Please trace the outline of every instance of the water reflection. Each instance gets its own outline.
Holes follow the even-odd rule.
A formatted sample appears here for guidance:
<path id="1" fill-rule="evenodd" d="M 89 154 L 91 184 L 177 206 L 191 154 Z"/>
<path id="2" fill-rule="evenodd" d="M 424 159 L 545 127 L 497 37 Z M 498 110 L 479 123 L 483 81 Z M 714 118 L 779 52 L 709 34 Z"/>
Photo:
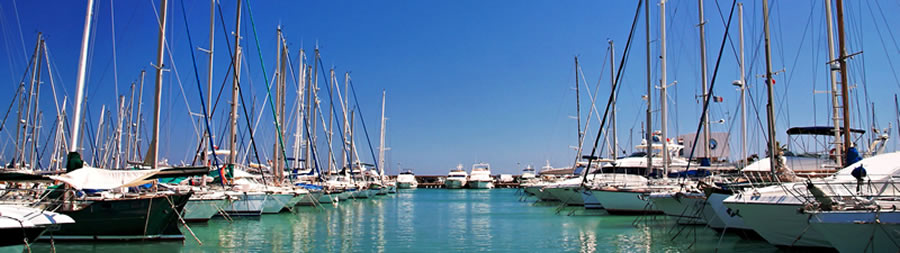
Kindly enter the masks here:
<path id="1" fill-rule="evenodd" d="M 184 243 L 112 243 L 84 244 L 56 243 L 58 252 L 351 252 L 466 252 L 487 250 L 505 252 L 624 252 L 715 251 L 717 246 L 723 251 L 754 252 L 777 250 L 764 242 L 742 240 L 735 236 L 725 236 L 719 246 L 717 233 L 702 226 L 689 227 L 675 238 L 671 222 L 664 219 L 642 219 L 635 222 L 636 216 L 618 216 L 578 213 L 574 215 L 556 214 L 556 205 L 533 205 L 529 202 L 519 201 L 513 190 L 462 190 L 419 189 L 401 191 L 397 194 L 366 199 L 342 201 L 338 206 L 298 207 L 291 213 L 268 215 L 255 219 L 237 219 L 232 222 L 222 219 L 213 219 L 207 224 L 191 224 L 192 229 L 203 243 L 202 247 L 189 237 Z M 49 244 L 37 244 L 32 248 L 37 252 L 50 252 Z"/>

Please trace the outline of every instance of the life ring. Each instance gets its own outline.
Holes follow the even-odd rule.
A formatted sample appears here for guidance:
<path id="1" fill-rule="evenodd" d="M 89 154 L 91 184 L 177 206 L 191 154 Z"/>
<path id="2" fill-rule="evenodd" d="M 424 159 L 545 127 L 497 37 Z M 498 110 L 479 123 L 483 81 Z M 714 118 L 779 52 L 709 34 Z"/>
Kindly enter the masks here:
<path id="1" fill-rule="evenodd" d="M 828 153 L 830 159 L 835 159 L 837 158 L 835 154 L 836 154 L 836 150 L 837 149 L 833 148 L 829 150 Z"/>

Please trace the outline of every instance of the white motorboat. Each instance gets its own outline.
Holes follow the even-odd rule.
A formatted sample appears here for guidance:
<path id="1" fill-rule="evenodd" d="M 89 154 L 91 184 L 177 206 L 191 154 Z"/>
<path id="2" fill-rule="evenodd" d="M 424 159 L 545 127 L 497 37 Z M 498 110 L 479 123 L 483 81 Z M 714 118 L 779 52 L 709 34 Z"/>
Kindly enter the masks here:
<path id="1" fill-rule="evenodd" d="M 398 188 L 401 189 L 413 189 L 417 188 L 418 184 L 415 177 L 414 173 L 411 171 L 407 170 L 407 171 L 402 172 L 397 176 L 397 180 L 396 183 Z"/>
<path id="2" fill-rule="evenodd" d="M 450 171 L 447 178 L 444 182 L 446 188 L 451 189 L 460 189 L 466 187 L 468 182 L 468 174 L 462 169 L 462 165 L 460 163 L 456 169 Z"/>
<path id="3" fill-rule="evenodd" d="M 470 173 L 468 182 L 469 188 L 476 189 L 489 189 L 494 188 L 493 179 L 491 175 L 490 165 L 486 163 L 478 163 L 474 164 Z"/>
<path id="4" fill-rule="evenodd" d="M 530 165 L 528 165 L 523 171 L 520 177 L 519 178 L 519 182 L 528 182 L 536 180 L 536 176 L 534 168 Z"/>

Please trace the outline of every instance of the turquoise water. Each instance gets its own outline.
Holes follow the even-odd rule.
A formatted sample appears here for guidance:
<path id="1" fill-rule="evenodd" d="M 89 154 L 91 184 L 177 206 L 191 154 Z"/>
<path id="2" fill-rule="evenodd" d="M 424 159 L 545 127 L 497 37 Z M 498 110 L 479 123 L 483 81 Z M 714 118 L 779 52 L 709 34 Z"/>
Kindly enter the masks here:
<path id="1" fill-rule="evenodd" d="M 520 201 L 515 189 L 470 190 L 418 189 L 414 190 L 400 190 L 397 195 L 379 196 L 374 199 L 345 201 L 336 207 L 297 207 L 294 211 L 252 219 L 237 219 L 231 222 L 219 218 L 211 220 L 208 224 L 191 224 L 191 228 L 203 244 L 199 244 L 182 228 L 188 238 L 183 242 L 115 243 L 59 243 L 55 245 L 58 252 L 334 252 L 461 252 L 484 251 L 511 252 L 712 252 L 718 247 L 719 252 L 770 252 L 778 250 L 762 241 L 743 240 L 736 236 L 725 235 L 719 243 L 718 233 L 700 226 L 674 226 L 662 216 L 643 217 L 635 216 L 610 216 L 600 212 L 588 212 L 573 208 L 563 210 L 557 215 L 557 206 L 526 201 Z M 50 251 L 49 243 L 32 245 L 36 252 Z"/>

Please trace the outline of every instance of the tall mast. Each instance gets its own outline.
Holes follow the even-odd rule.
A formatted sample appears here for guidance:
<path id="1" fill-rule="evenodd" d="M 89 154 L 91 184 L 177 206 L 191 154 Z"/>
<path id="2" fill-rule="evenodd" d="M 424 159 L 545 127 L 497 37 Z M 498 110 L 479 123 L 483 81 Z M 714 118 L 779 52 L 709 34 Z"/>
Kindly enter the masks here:
<path id="1" fill-rule="evenodd" d="M 311 105 L 307 108 L 308 116 L 312 124 L 311 131 L 312 136 L 310 136 L 311 142 L 309 145 L 308 155 L 312 156 L 312 146 L 317 144 L 317 136 L 318 116 L 319 104 L 320 102 L 318 96 L 318 71 L 320 56 L 318 45 L 315 46 L 314 53 L 314 63 L 312 67 L 312 72 L 309 92 L 313 97 L 306 102 Z M 312 165 L 312 161 L 307 161 L 308 165 Z M 331 173 L 330 166 L 328 170 L 329 175 Z"/>
<path id="2" fill-rule="evenodd" d="M 162 76 L 164 65 L 165 35 L 166 27 L 167 5 L 168 0 L 161 0 L 160 7 L 161 14 L 160 15 L 159 25 L 158 48 L 157 57 L 156 61 L 158 65 L 156 66 L 155 91 L 154 101 L 153 120 L 151 134 L 151 140 L 147 155 L 145 159 L 144 165 L 149 165 L 153 169 L 157 169 L 158 165 L 158 146 L 159 128 L 160 102 L 162 82 Z"/>
<path id="3" fill-rule="evenodd" d="M 350 129 L 347 115 L 349 107 L 349 73 L 345 73 L 345 81 L 344 86 L 345 90 L 343 99 L 338 92 L 338 97 L 341 102 L 341 107 L 343 118 L 343 137 L 346 138 L 348 136 Z M 345 139 L 342 142 L 341 150 L 342 148 L 342 163 L 346 168 L 346 164 L 351 164 L 352 167 L 352 162 L 349 158 L 349 142 Z M 338 87 L 335 85 L 334 87 L 337 92 Z M 333 81 L 336 83 L 336 79 Z"/>
<path id="4" fill-rule="evenodd" d="M 242 1 L 237 1 L 235 36 L 235 43 L 233 71 L 234 76 L 233 80 L 231 108 L 230 115 L 230 130 L 229 153 L 228 164 L 233 165 L 235 164 L 237 153 L 236 154 L 237 114 L 238 98 L 240 90 L 239 87 L 240 78 L 241 54 L 240 39 L 241 5 Z"/>
<path id="5" fill-rule="evenodd" d="M 647 86 L 646 101 L 647 105 L 646 114 L 646 127 L 645 138 L 647 145 L 647 167 L 648 169 L 646 173 L 650 172 L 653 164 L 652 161 L 652 119 L 652 98 L 653 90 L 651 72 L 651 66 L 652 62 L 651 53 L 650 20 L 649 0 L 644 2 L 645 6 L 645 21 L 646 53 L 646 72 Z"/>
<path id="6" fill-rule="evenodd" d="M 740 88 L 741 120 L 741 165 L 746 166 L 747 164 L 747 157 L 746 148 L 747 144 L 746 139 L 746 104 L 745 100 L 746 90 L 745 67 L 744 41 L 743 8 L 743 3 L 738 3 L 739 15 L 739 27 L 740 49 Z"/>
<path id="7" fill-rule="evenodd" d="M 276 30 L 277 35 L 276 42 L 276 53 L 275 76 L 275 93 L 274 98 L 275 107 L 273 109 L 275 117 L 275 122 L 276 126 L 282 124 L 279 122 L 282 117 L 280 108 L 282 95 L 282 87 L 281 83 L 283 74 L 282 69 L 282 32 L 280 26 Z M 277 140 L 273 145 L 273 152 L 271 160 L 271 168 L 275 178 L 275 184 L 276 186 L 280 185 L 281 175 L 281 171 L 284 171 L 280 168 L 282 151 L 281 153 L 279 142 Z M 278 139 L 280 134 L 276 132 L 280 130 L 276 127 L 275 138 Z"/>
<path id="8" fill-rule="evenodd" d="M 660 39 L 661 79 L 660 83 L 661 91 L 660 99 L 661 107 L 661 130 L 662 152 L 662 162 L 664 172 L 664 176 L 668 174 L 668 166 L 669 160 L 667 126 L 667 85 L 666 52 L 666 38 L 665 7 L 665 0 L 660 0 Z M 652 155 L 652 143 L 648 142 L 648 153 Z"/>
<path id="9" fill-rule="evenodd" d="M 352 170 L 355 163 L 353 154 L 354 150 L 353 136 L 354 130 L 354 121 L 355 113 L 354 111 L 350 111 L 350 131 L 348 131 L 349 137 L 349 153 L 350 161 L 349 170 L 352 174 Z M 362 175 L 362 169 L 360 165 L 360 172 Z"/>
<path id="10" fill-rule="evenodd" d="M 146 71 L 141 69 L 140 79 L 141 78 L 139 87 L 138 106 L 136 114 L 137 114 L 136 124 L 134 120 L 132 123 L 135 127 L 134 131 L 134 135 L 130 152 L 131 152 L 132 156 L 137 156 L 138 154 L 137 150 L 138 150 L 140 140 L 140 133 L 141 123 L 143 116 L 142 111 L 143 99 L 142 101 L 144 83 Z M 131 157 L 128 159 L 137 159 L 137 157 Z"/>
<path id="11" fill-rule="evenodd" d="M 85 17 L 85 22 L 83 30 L 83 34 L 82 43 L 80 51 L 78 73 L 77 72 L 75 107 L 73 124 L 72 122 L 73 129 L 71 133 L 71 143 L 69 147 L 70 154 L 78 151 L 78 139 L 81 132 L 82 110 L 82 106 L 84 95 L 87 54 L 93 13 L 93 0 L 88 0 L 87 9 Z"/>
<path id="12" fill-rule="evenodd" d="M 216 0 L 211 0 L 210 11 L 209 43 L 209 47 L 206 51 L 208 54 L 208 68 L 207 91 L 208 92 L 206 104 L 207 103 L 206 108 L 212 108 L 212 95 L 213 87 L 212 89 L 213 75 L 213 62 L 214 40 L 215 12 Z M 201 156 L 204 157 L 203 165 L 206 166 L 209 164 L 210 158 L 209 156 L 214 156 L 215 154 Z M 207 146 L 203 149 L 205 153 L 205 150 L 211 150 L 209 147 L 213 145 L 213 143 L 207 143 Z M 204 138 L 200 141 L 207 141 L 212 140 L 212 138 Z M 212 133 L 207 131 L 206 135 L 212 135 Z M 211 115 L 205 115 L 205 117 L 211 117 Z M 211 120 L 206 121 L 210 122 Z M 209 112 L 210 114 L 213 112 Z M 205 179 L 203 182 L 205 183 Z"/>
<path id="13" fill-rule="evenodd" d="M 843 150 L 841 136 L 842 135 L 841 128 L 840 108 L 838 98 L 839 97 L 836 72 L 839 68 L 834 64 L 835 60 L 833 30 L 833 22 L 831 0 L 825 0 L 825 6 L 827 30 L 828 58 L 829 62 L 828 64 L 830 77 L 832 106 L 832 118 L 834 129 L 834 149 L 833 147 L 836 164 L 841 165 L 843 164 Z"/>
<path id="14" fill-rule="evenodd" d="M 288 48 L 282 35 L 280 41 L 282 50 L 281 57 L 281 71 L 280 79 L 281 83 L 279 93 L 280 99 L 279 97 L 280 102 L 278 105 L 279 115 L 277 119 L 279 121 L 276 126 L 281 137 L 279 137 L 279 154 L 281 158 L 278 162 L 279 166 L 278 169 L 276 185 L 280 185 L 284 179 L 284 170 L 286 167 L 286 152 L 283 137 L 286 133 L 286 129 L 285 125 L 286 121 L 285 107 L 286 103 L 286 88 L 287 76 Z"/>
<path id="15" fill-rule="evenodd" d="M 576 56 L 574 57 L 575 65 L 575 78 L 576 86 L 575 84 L 576 98 L 576 109 L 577 131 L 578 143 L 581 143 L 582 138 L 581 123 L 580 125 L 581 120 L 580 107 L 580 99 L 579 76 L 579 72 L 578 74 L 579 66 L 578 57 Z M 582 154 L 577 154 L 578 157 Z"/>
<path id="16" fill-rule="evenodd" d="M 773 84 L 774 86 L 773 78 L 771 58 L 770 40 L 769 19 L 768 0 L 763 0 L 763 8 L 765 41 L 766 73 L 768 100 L 767 107 L 769 154 L 768 154 L 771 162 L 770 166 L 773 178 L 776 178 L 776 172 L 779 168 L 780 164 L 780 157 L 777 151 L 777 147 L 775 133 L 774 99 Z"/>
<path id="17" fill-rule="evenodd" d="M 383 171 L 385 167 L 385 144 L 386 146 L 385 139 L 385 128 L 386 124 L 385 111 L 386 91 L 383 90 L 382 103 L 381 117 L 380 130 L 380 140 L 379 149 L 378 168 Z"/>
<path id="18" fill-rule="evenodd" d="M 328 125 L 328 129 L 327 129 L 329 149 L 328 156 L 328 167 L 330 171 L 336 166 L 335 162 L 333 158 L 333 133 L 334 111 L 334 102 L 332 97 L 329 97 Z M 330 71 L 330 75 L 331 89 L 336 88 L 335 83 L 334 70 L 333 67 Z M 342 143 L 342 152 L 344 147 Z"/>
<path id="19" fill-rule="evenodd" d="M 298 116 L 296 119 L 296 129 L 294 145 L 294 161 L 293 166 L 295 169 L 299 169 L 299 161 L 301 154 L 301 145 L 303 133 L 303 127 L 304 109 L 305 105 L 303 100 L 305 87 L 306 83 L 305 78 L 305 71 L 306 67 L 304 64 L 304 50 L 300 48 L 299 55 L 298 81 L 300 82 L 297 89 L 297 94 Z"/>
<path id="20" fill-rule="evenodd" d="M 841 73 L 841 91 L 843 115 L 843 136 L 844 141 L 843 146 L 845 153 L 851 146 L 850 126 L 849 93 L 848 75 L 847 72 L 846 60 L 848 56 L 846 49 L 843 13 L 843 0 L 836 0 L 836 11 L 838 30 L 839 52 L 840 56 L 838 60 Z"/>
<path id="21" fill-rule="evenodd" d="M 612 146 L 611 150 L 612 154 L 611 158 L 613 161 L 617 160 L 618 144 L 617 132 L 616 113 L 616 102 L 617 98 L 614 87 L 615 83 L 615 67 L 614 42 L 611 40 L 609 40 L 610 55 L 610 80 L 613 96 L 611 107 Z"/>
<path id="22" fill-rule="evenodd" d="M 36 86 L 39 87 L 40 77 L 40 72 L 41 57 L 38 57 L 41 51 L 42 34 L 38 32 L 38 35 L 35 46 L 34 54 L 32 58 L 33 61 L 29 92 L 29 96 L 26 99 L 23 93 L 23 98 L 25 102 L 25 107 L 26 113 L 24 119 L 20 119 L 21 127 L 21 138 L 16 137 L 21 140 L 21 144 L 16 143 L 19 148 L 18 153 L 18 157 L 16 157 L 17 164 L 25 164 L 25 153 L 27 149 L 29 154 L 33 154 L 34 150 L 33 148 L 28 148 L 28 141 L 29 123 L 33 126 L 35 125 L 35 121 L 32 115 L 36 115 L 37 104 L 35 103 L 36 93 Z M 32 143 L 36 143 L 35 135 L 31 134 Z M 30 165 L 33 169 L 34 164 Z M 17 135 L 19 131 L 17 128 Z"/>
<path id="23" fill-rule="evenodd" d="M 700 51 L 701 71 L 702 101 L 706 101 L 709 95 L 707 83 L 707 61 L 705 39 L 705 26 L 703 0 L 698 0 L 699 16 L 699 21 Z M 703 126 L 703 138 L 702 136 L 704 151 L 704 158 L 708 159 L 712 156 L 709 144 L 710 142 L 709 115 L 707 110 L 701 117 Z"/>

